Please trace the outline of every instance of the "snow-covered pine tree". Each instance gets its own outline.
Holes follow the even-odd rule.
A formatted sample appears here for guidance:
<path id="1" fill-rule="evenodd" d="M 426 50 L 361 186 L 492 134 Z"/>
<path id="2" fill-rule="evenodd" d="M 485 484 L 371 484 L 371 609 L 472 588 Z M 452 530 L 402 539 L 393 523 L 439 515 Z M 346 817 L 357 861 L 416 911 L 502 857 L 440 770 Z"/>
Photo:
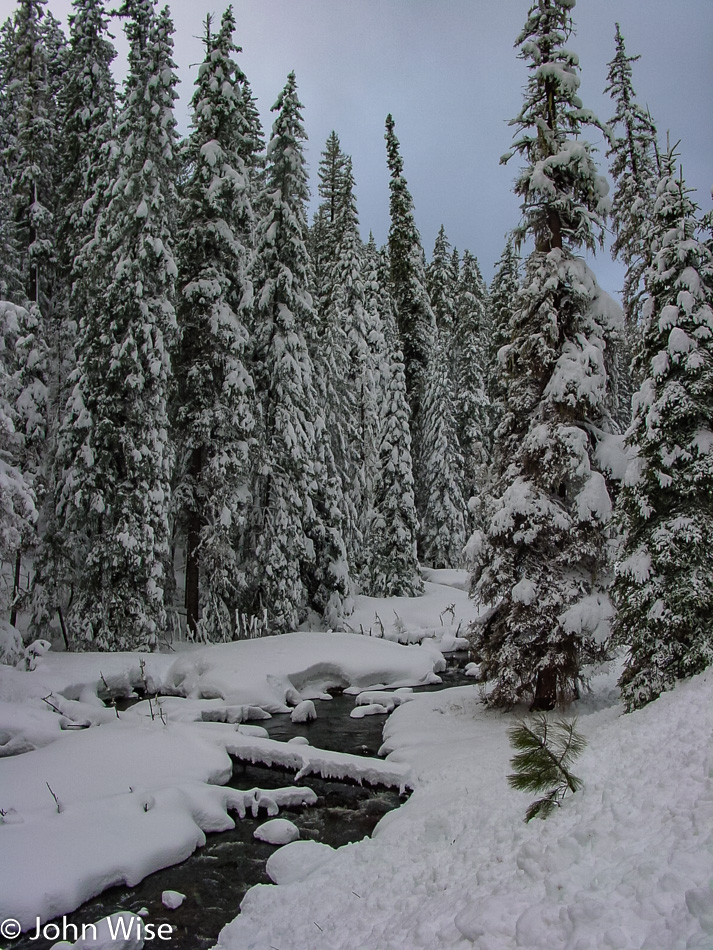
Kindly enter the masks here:
<path id="1" fill-rule="evenodd" d="M 381 410 L 381 437 L 379 459 L 379 470 L 375 491 L 374 510 L 370 531 L 369 549 L 371 558 L 369 585 L 369 593 L 374 596 L 416 596 L 423 592 L 417 555 L 418 520 L 415 503 L 408 400 L 406 390 L 405 369 L 401 352 L 396 350 L 389 353 Z"/>
<path id="2" fill-rule="evenodd" d="M 419 233 L 415 225 L 413 203 L 403 171 L 403 162 L 392 116 L 388 115 L 386 121 L 387 161 L 390 174 L 390 215 L 391 221 L 388 240 L 391 289 L 405 366 L 407 391 L 414 428 L 418 427 L 419 407 L 424 385 L 426 368 L 435 342 L 436 324 L 427 289 L 424 254 Z"/>
<path id="3" fill-rule="evenodd" d="M 341 172 L 341 189 L 334 222 L 335 256 L 328 279 L 331 298 L 327 315 L 327 340 L 339 334 L 339 347 L 330 346 L 333 353 L 343 350 L 344 368 L 331 383 L 333 409 L 339 414 L 331 423 L 334 432 L 340 432 L 343 448 L 340 470 L 344 487 L 346 523 L 346 541 L 350 564 L 356 573 L 366 567 L 364 539 L 367 532 L 369 512 L 373 503 L 373 483 L 378 463 L 379 439 L 378 347 L 382 345 L 378 309 L 368 306 L 364 272 L 366 255 L 359 234 L 351 159 L 345 158 Z M 372 270 L 371 280 L 377 279 Z"/>
<path id="4" fill-rule="evenodd" d="M 333 130 L 328 137 L 320 158 L 318 169 L 318 192 L 322 200 L 316 216 L 325 227 L 318 228 L 316 236 L 317 240 L 314 247 L 315 255 L 314 265 L 317 273 L 326 273 L 334 262 L 335 258 L 338 225 L 337 220 L 340 215 L 344 192 L 343 180 L 347 156 L 343 153 L 338 135 Z"/>
<path id="5" fill-rule="evenodd" d="M 244 242 L 253 232 L 249 169 L 242 155 L 251 153 L 243 138 L 250 133 L 250 121 L 245 111 L 234 40 L 235 20 L 231 7 L 227 7 L 217 32 L 211 31 L 211 20 L 207 17 L 204 37 L 205 57 L 200 67 L 192 102 L 192 127 L 183 156 L 188 173 L 181 195 L 177 252 L 181 290 L 176 309 L 181 337 L 176 363 L 177 393 L 177 433 L 180 475 L 176 501 L 180 523 L 185 528 L 186 566 L 185 602 L 189 635 L 209 640 L 233 639 L 236 614 L 245 592 L 244 564 L 239 563 L 242 532 L 250 499 L 250 450 L 255 422 L 254 382 L 244 362 L 248 336 L 241 313 L 252 303 L 252 286 L 248 278 L 250 248 Z"/>
<path id="6" fill-rule="evenodd" d="M 351 569 L 362 546 L 355 495 L 360 496 L 356 479 L 356 393 L 353 387 L 348 335 L 354 309 L 358 309 L 363 290 L 360 281 L 359 258 L 361 249 L 350 159 L 342 153 L 336 133 L 331 133 L 320 164 L 320 194 L 324 198 L 317 217 L 322 219 L 323 227 L 313 229 L 312 244 L 314 253 L 312 275 L 319 272 L 318 295 L 314 302 L 314 319 L 306 325 L 306 337 L 315 372 L 314 381 L 317 404 L 324 409 L 315 422 L 317 445 L 313 506 L 315 515 L 310 532 L 315 548 L 315 568 L 306 578 L 310 606 L 321 615 L 329 628 L 340 628 L 344 614 L 351 612 Z"/>
<path id="7" fill-rule="evenodd" d="M 456 290 L 455 309 L 456 316 L 454 338 L 452 349 L 454 357 L 454 388 L 455 398 L 454 413 L 456 432 L 463 460 L 463 490 L 466 501 L 481 492 L 484 486 L 486 468 L 492 446 L 492 434 L 489 413 L 489 400 L 486 391 L 486 364 L 488 340 L 487 323 L 486 290 L 476 258 L 467 249 L 463 254 Z"/>
<path id="8" fill-rule="evenodd" d="M 48 473 L 48 489 L 42 517 L 44 528 L 40 548 L 34 560 L 32 627 L 49 635 L 48 625 L 55 612 L 64 624 L 64 608 L 71 597 L 72 569 L 63 526 L 57 519 L 57 505 L 62 489 L 61 460 L 56 458 L 58 434 L 66 408 L 70 378 L 75 366 L 75 341 L 79 320 L 86 311 L 91 290 L 86 269 L 88 260 L 83 251 L 94 235 L 97 213 L 102 208 L 107 188 L 116 110 L 116 90 L 110 67 L 116 53 L 108 37 L 108 20 L 101 0 L 75 0 L 73 14 L 69 16 L 70 36 L 64 60 L 63 83 L 57 96 L 62 134 L 59 144 L 56 225 L 56 271 L 53 307 L 53 355 L 54 361 L 53 404 Z"/>
<path id="9" fill-rule="evenodd" d="M 659 171 L 657 163 L 656 129 L 649 112 L 637 103 L 632 81 L 632 65 L 640 56 L 627 56 L 623 37 L 618 22 L 616 28 L 616 55 L 609 65 L 607 91 L 616 105 L 615 113 L 609 123 L 613 134 L 608 154 L 611 173 L 615 183 L 612 199 L 611 219 L 614 235 L 612 254 L 623 261 L 627 269 L 622 295 L 625 319 L 630 332 L 639 324 L 644 274 L 651 261 L 651 246 L 648 223 L 652 214 Z"/>
<path id="10" fill-rule="evenodd" d="M 611 173 L 615 183 L 611 215 L 614 234 L 612 256 L 623 261 L 626 271 L 622 295 L 625 322 L 620 349 L 620 406 L 619 419 L 623 428 L 629 426 L 633 388 L 640 380 L 632 380 L 631 371 L 632 356 L 638 345 L 644 284 L 644 274 L 651 261 L 652 235 L 650 229 L 656 183 L 659 176 L 656 130 L 649 112 L 637 104 L 632 82 L 632 64 L 638 60 L 638 56 L 627 56 L 623 37 L 618 23 L 616 29 L 616 55 L 609 65 L 607 91 L 615 103 L 616 111 L 610 122 L 612 136 L 608 153 Z"/>
<path id="11" fill-rule="evenodd" d="M 321 512 L 315 512 L 314 496 L 324 459 L 324 416 L 316 397 L 313 366 L 306 337 L 314 334 L 315 314 L 309 288 L 310 263 L 305 242 L 307 231 L 305 208 L 308 192 L 302 141 L 306 139 L 294 72 L 290 75 L 272 110 L 277 113 L 267 151 L 267 165 L 256 256 L 255 333 L 255 383 L 262 410 L 260 461 L 255 481 L 252 538 L 255 549 L 250 580 L 250 609 L 256 613 L 266 611 L 270 627 L 278 633 L 295 629 L 304 617 L 311 598 L 318 596 L 333 609 L 332 594 L 343 581 L 334 551 L 339 548 L 328 520 L 331 503 L 327 497 Z M 316 551 L 315 536 L 322 550 Z"/>
<path id="12" fill-rule="evenodd" d="M 57 514 L 64 523 L 76 570 L 75 593 L 68 621 L 79 645 L 95 649 L 146 649 L 154 645 L 167 624 L 164 595 L 168 554 L 170 487 L 172 452 L 168 437 L 167 399 L 171 376 L 170 350 L 177 332 L 173 302 L 176 267 L 171 250 L 175 223 L 176 134 L 173 114 L 176 80 L 172 58 L 172 23 L 166 10 L 156 13 L 152 0 L 126 0 L 120 12 L 128 17 L 129 65 L 122 110 L 118 119 L 116 176 L 109 193 L 110 201 L 84 254 L 94 256 L 86 311 L 80 319 L 75 380 L 59 448 L 65 474 Z"/>
<path id="13" fill-rule="evenodd" d="M 460 566 L 466 535 L 466 506 L 463 494 L 463 461 L 456 433 L 453 406 L 452 386 L 446 353 L 438 332 L 436 347 L 429 364 L 421 407 L 420 462 L 424 495 L 423 512 L 420 529 L 420 549 L 423 561 L 436 568 L 455 568 Z"/>
<path id="14" fill-rule="evenodd" d="M 640 707 L 675 685 L 675 681 L 701 671 L 713 662 L 713 588 L 710 581 L 713 574 L 713 367 L 713 254 L 697 236 L 696 209 L 681 177 L 674 175 L 668 161 L 669 169 L 657 186 L 652 227 L 657 237 L 646 279 L 647 298 L 643 307 L 640 364 L 643 381 L 634 401 L 634 416 L 627 438 L 633 454 L 617 504 L 624 540 L 613 591 L 618 611 L 614 627 L 615 641 L 631 649 L 620 682 L 627 709 Z"/>
<path id="15" fill-rule="evenodd" d="M 73 369 L 73 345 L 77 322 L 86 305 L 87 283 L 82 268 L 84 245 L 93 237 L 97 214 L 101 207 L 107 182 L 116 113 L 116 91 L 111 66 L 116 54 L 109 37 L 108 19 L 102 0 L 74 0 L 73 11 L 69 18 L 70 36 L 64 63 L 64 81 L 59 97 L 59 105 L 62 134 L 59 151 L 60 179 L 58 186 L 57 233 L 57 276 L 59 301 L 56 307 L 61 349 L 59 403 L 62 409 L 66 398 L 66 375 Z"/>
<path id="16" fill-rule="evenodd" d="M 12 51 L 5 51 L 3 73 L 4 103 L 2 111 L 6 118 L 3 159 L 9 183 L 12 212 L 21 258 L 25 300 L 39 307 L 44 321 L 49 319 L 55 248 L 53 238 L 55 195 L 57 133 L 56 110 L 50 78 L 50 57 L 45 41 L 44 21 L 46 0 L 20 0 L 11 25 Z"/>
<path id="17" fill-rule="evenodd" d="M 440 337 L 440 346 L 447 360 L 450 357 L 456 320 L 456 307 L 455 298 L 459 272 L 457 262 L 454 268 L 453 254 L 443 225 L 441 225 L 434 246 L 432 258 L 426 269 L 427 288 Z"/>
<path id="18" fill-rule="evenodd" d="M 493 413 L 492 417 L 493 429 L 497 427 L 503 412 L 502 402 L 504 394 L 499 387 L 501 380 L 497 367 L 499 349 L 510 342 L 510 323 L 520 283 L 520 260 L 515 248 L 512 234 L 508 234 L 503 251 L 496 265 L 488 296 L 490 332 L 487 347 L 487 366 L 486 373 L 488 394 L 490 398 Z"/>
<path id="19" fill-rule="evenodd" d="M 23 554 L 36 545 L 35 527 L 38 516 L 38 499 L 42 494 L 42 455 L 46 434 L 47 400 L 46 372 L 47 368 L 47 350 L 41 332 L 37 307 L 24 308 L 7 301 L 0 301 L 0 501 L 0 557 L 13 565 L 13 577 L 9 595 L 2 607 L 10 609 L 10 623 L 15 624 L 21 598 L 21 571 Z"/>
<path id="20" fill-rule="evenodd" d="M 607 630 L 608 603 L 606 594 L 607 536 L 611 505 L 606 483 L 595 462 L 597 441 L 610 427 L 608 352 L 619 310 L 598 287 L 586 264 L 572 252 L 581 247 L 594 248 L 606 205 L 606 184 L 597 174 L 589 143 L 580 137 L 585 124 L 599 124 L 578 98 L 578 58 L 564 47 L 572 31 L 570 15 L 574 0 L 540 0 L 530 8 L 527 22 L 517 42 L 530 69 L 523 108 L 513 123 L 521 129 L 513 148 L 527 160 L 514 188 L 523 198 L 520 235 L 536 241 L 511 320 L 511 340 L 500 354 L 507 413 L 498 432 L 497 498 L 474 577 L 475 595 L 492 609 L 474 631 L 474 644 L 485 674 L 496 681 L 488 699 L 491 704 L 510 705 L 529 695 L 534 709 L 547 709 L 576 695 L 583 663 L 595 654 L 595 639 Z"/>

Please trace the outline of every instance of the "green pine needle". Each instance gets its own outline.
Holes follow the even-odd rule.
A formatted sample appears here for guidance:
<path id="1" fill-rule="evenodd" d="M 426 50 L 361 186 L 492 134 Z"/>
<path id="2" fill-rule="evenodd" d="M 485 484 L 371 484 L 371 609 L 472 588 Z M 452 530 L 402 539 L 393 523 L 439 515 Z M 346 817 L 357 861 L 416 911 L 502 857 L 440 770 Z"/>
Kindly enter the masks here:
<path id="1" fill-rule="evenodd" d="M 527 808 L 525 821 L 529 821 L 535 817 L 547 818 L 557 806 L 568 791 L 574 793 L 583 787 L 582 781 L 570 771 L 569 765 L 586 748 L 586 740 L 576 730 L 576 721 L 559 720 L 551 722 L 542 714 L 529 723 L 522 722 L 508 730 L 509 741 L 517 752 L 511 760 L 512 773 L 508 776 L 508 784 L 517 790 L 546 794 Z"/>

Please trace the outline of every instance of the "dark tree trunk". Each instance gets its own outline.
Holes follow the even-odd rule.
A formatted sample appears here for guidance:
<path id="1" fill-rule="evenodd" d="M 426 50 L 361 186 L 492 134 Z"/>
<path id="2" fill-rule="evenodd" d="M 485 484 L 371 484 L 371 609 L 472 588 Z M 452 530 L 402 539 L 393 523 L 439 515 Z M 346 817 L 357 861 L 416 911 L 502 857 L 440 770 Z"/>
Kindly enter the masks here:
<path id="1" fill-rule="evenodd" d="M 20 551 L 18 551 L 16 557 L 14 574 L 13 595 L 11 612 L 10 617 L 10 623 L 13 628 L 16 624 L 18 612 L 17 604 L 18 604 L 20 584 L 22 555 Z"/>
<path id="2" fill-rule="evenodd" d="M 192 483 L 192 502 L 187 521 L 186 556 L 185 601 L 188 631 L 191 636 L 195 636 L 199 617 L 199 591 L 200 559 L 199 548 L 200 542 L 201 520 L 196 498 L 196 491 L 202 468 L 202 455 L 200 449 L 194 449 L 191 454 L 189 465 L 189 473 Z"/>
<path id="3" fill-rule="evenodd" d="M 548 711 L 555 708 L 557 700 L 557 670 L 553 667 L 548 667 L 538 672 L 534 699 L 530 709 L 533 711 Z"/>

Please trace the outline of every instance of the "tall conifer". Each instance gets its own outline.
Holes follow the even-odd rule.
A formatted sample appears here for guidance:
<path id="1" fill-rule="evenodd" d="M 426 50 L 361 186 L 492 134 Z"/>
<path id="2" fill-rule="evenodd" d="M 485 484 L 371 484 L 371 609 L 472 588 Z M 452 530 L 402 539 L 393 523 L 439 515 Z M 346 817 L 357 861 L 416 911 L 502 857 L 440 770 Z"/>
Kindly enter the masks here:
<path id="1" fill-rule="evenodd" d="M 631 648 L 620 683 L 628 709 L 644 705 L 675 684 L 676 680 L 701 671 L 713 661 L 713 589 L 710 582 L 713 575 L 713 510 L 713 260 L 712 252 L 696 235 L 695 207 L 682 180 L 671 169 L 659 182 L 654 207 L 653 230 L 656 235 L 652 263 L 646 275 L 647 298 L 643 308 L 639 368 L 643 381 L 634 401 L 634 417 L 627 437 L 633 455 L 619 497 L 619 513 L 624 539 L 622 554 L 616 569 L 614 592 L 618 612 L 615 624 L 616 641 Z"/>
<path id="2" fill-rule="evenodd" d="M 612 508 L 604 478 L 594 463 L 597 440 L 610 426 L 610 346 L 619 309 L 599 289 L 591 272 L 573 251 L 595 246 L 606 206 L 606 185 L 596 172 L 589 144 L 580 137 L 583 125 L 597 122 L 578 99 L 578 58 L 564 46 L 571 33 L 571 0 L 540 0 L 530 8 L 527 22 L 517 41 L 530 70 L 523 108 L 513 123 L 520 129 L 513 148 L 526 159 L 514 190 L 523 197 L 520 236 L 534 238 L 535 248 L 511 318 L 511 340 L 500 354 L 507 413 L 498 431 L 497 500 L 488 526 L 476 574 L 476 596 L 493 608 L 476 631 L 475 642 L 485 673 L 496 681 L 489 702 L 507 705 L 529 695 L 535 708 L 547 709 L 576 695 L 582 664 L 595 653 L 595 639 L 606 627 L 607 526 Z"/>

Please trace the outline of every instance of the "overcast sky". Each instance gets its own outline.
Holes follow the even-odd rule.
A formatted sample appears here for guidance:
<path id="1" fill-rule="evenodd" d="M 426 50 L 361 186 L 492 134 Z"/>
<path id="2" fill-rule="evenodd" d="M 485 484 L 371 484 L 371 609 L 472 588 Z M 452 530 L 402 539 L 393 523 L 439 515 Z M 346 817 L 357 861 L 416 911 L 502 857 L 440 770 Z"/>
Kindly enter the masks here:
<path id="1" fill-rule="evenodd" d="M 505 232 L 517 223 L 520 209 L 511 189 L 518 158 L 501 167 L 498 158 L 509 149 L 513 130 L 506 123 L 519 109 L 528 71 L 512 46 L 527 16 L 529 0 L 234 0 L 241 64 L 258 99 L 266 129 L 271 125 L 270 109 L 290 70 L 295 69 L 309 139 L 307 156 L 314 179 L 320 153 L 332 128 L 339 134 L 344 151 L 353 156 L 362 233 L 373 231 L 378 243 L 386 242 L 388 230 L 388 176 L 383 135 L 385 115 L 393 113 L 423 245 L 429 258 L 441 222 L 453 245 L 476 253 L 487 280 L 502 249 Z M 612 101 L 603 95 L 608 63 L 613 57 L 615 22 L 619 21 L 630 54 L 642 54 L 634 69 L 634 85 L 640 102 L 648 105 L 663 137 L 670 130 L 673 142 L 679 140 L 685 179 L 704 210 L 711 208 L 713 140 L 713 2 L 704 0 L 579 0 L 573 14 L 577 32 L 568 45 L 581 57 L 583 104 L 607 120 L 612 114 Z M 201 25 L 206 13 L 222 14 L 223 6 L 211 0 L 175 0 L 170 5 L 176 26 L 175 55 L 181 80 L 178 116 L 182 133 L 188 130 L 188 105 L 198 62 L 202 61 Z M 592 265 L 604 288 L 614 293 L 622 282 L 621 271 L 603 251 Z M 117 75 L 123 75 L 126 50 L 121 24 L 114 20 L 118 56 Z M 49 0 L 48 7 L 65 23 L 71 0 Z M 13 0 L 0 0 L 1 20 L 14 10 Z M 601 168 L 606 172 L 606 160 L 600 151 Z"/>

